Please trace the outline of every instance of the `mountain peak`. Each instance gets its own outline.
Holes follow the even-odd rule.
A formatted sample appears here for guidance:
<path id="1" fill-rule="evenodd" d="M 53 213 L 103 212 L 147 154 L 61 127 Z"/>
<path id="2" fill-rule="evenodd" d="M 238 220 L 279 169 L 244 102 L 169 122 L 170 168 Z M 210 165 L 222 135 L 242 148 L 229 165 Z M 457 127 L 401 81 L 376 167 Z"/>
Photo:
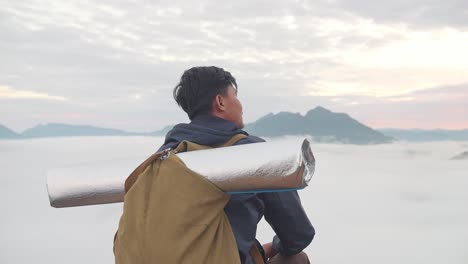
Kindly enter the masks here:
<path id="1" fill-rule="evenodd" d="M 312 111 L 316 111 L 317 113 L 317 111 L 321 112 L 319 111 L 324 112 L 331 112 L 331 111 L 321 106 L 319 106 L 315 107 L 316 108 L 310 110 L 309 112 Z"/>
<path id="2" fill-rule="evenodd" d="M 316 141 L 333 141 L 347 143 L 361 144 L 384 143 L 390 142 L 392 139 L 360 123 L 346 114 L 342 113 L 335 113 L 321 106 L 318 106 L 311 110 L 303 117 L 300 113 L 282 112 L 274 115 L 270 114 L 262 118 L 251 124 L 248 124 L 245 129 L 250 133 L 261 136 L 305 135 L 312 135 Z"/>
<path id="3" fill-rule="evenodd" d="M 308 118 L 315 116 L 328 116 L 335 113 L 330 110 L 327 109 L 321 106 L 318 106 L 310 110 L 306 113 L 305 117 L 310 117 Z"/>

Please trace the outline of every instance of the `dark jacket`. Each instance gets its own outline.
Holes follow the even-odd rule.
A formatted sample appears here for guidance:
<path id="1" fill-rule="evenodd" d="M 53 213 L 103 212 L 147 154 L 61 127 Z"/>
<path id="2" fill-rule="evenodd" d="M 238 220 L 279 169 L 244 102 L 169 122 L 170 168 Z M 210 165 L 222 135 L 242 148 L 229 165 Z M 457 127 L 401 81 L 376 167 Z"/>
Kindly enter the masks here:
<path id="1" fill-rule="evenodd" d="M 257 224 L 263 216 L 277 234 L 273 240 L 273 247 L 283 255 L 292 255 L 300 252 L 309 245 L 315 235 L 315 231 L 302 207 L 299 197 L 296 191 L 287 192 L 250 194 L 232 194 L 231 199 L 225 208 L 225 212 L 229 219 L 238 246 L 241 263 L 253 263 L 249 253 L 250 249 L 255 242 Z M 167 133 L 164 144 L 159 150 L 176 147 L 181 141 L 186 140 L 199 144 L 211 146 L 225 142 L 235 135 L 241 133 L 249 136 L 239 141 L 235 145 L 265 142 L 261 138 L 248 135 L 246 131 L 240 130 L 233 122 L 209 115 L 195 117 L 190 124 L 179 124 Z"/>

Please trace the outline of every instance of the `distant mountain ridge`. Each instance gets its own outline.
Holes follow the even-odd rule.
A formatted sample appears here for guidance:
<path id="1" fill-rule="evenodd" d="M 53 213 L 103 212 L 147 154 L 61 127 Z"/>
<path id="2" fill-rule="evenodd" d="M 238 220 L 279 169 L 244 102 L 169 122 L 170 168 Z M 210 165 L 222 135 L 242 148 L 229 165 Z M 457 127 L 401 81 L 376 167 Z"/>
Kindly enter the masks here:
<path id="1" fill-rule="evenodd" d="M 379 129 L 379 131 L 385 134 L 396 138 L 400 140 L 420 142 L 435 141 L 442 141 L 446 140 L 457 141 L 468 141 L 468 129 L 460 130 L 447 130 L 439 129 L 433 130 L 411 129 L 407 130 L 401 129 Z"/>
<path id="2" fill-rule="evenodd" d="M 123 130 L 85 125 L 76 125 L 57 123 L 50 123 L 48 124 L 41 124 L 28 129 L 21 133 L 17 133 L 3 125 L 0 125 L 0 139 L 22 139 L 35 138 L 58 137 L 87 136 L 164 136 L 173 126 L 168 126 L 160 130 L 146 133 L 128 132 Z"/>
<path id="3" fill-rule="evenodd" d="M 270 113 L 245 126 L 244 130 L 254 135 L 268 137 L 272 137 L 290 135 L 309 135 L 319 142 L 336 142 L 358 144 L 388 143 L 394 140 L 421 141 L 460 140 L 468 141 L 468 129 L 462 130 L 419 130 L 385 129 L 375 130 L 361 123 L 344 113 L 336 113 L 319 106 L 307 112 L 304 116 L 299 113 L 284 112 L 280 112 L 276 114 Z M 0 139 L 20 139 L 50 137 L 85 136 L 165 136 L 168 131 L 174 126 L 172 125 L 167 126 L 160 130 L 144 133 L 139 133 L 129 132 L 122 130 L 83 125 L 75 125 L 67 124 L 52 123 L 44 125 L 38 125 L 21 133 L 18 133 L 0 124 Z"/>
<path id="4" fill-rule="evenodd" d="M 167 133 L 168 132 L 173 128 L 173 125 L 169 125 L 160 130 L 156 131 L 155 131 L 148 133 L 148 135 L 155 136 L 165 136 Z"/>
<path id="5" fill-rule="evenodd" d="M 17 138 L 19 135 L 15 132 L 5 126 L 4 126 L 0 124 L 0 138 L 5 138 L 9 139 L 13 138 Z"/>
<path id="6" fill-rule="evenodd" d="M 38 125 L 32 128 L 25 130 L 21 135 L 21 137 L 26 138 L 49 137 L 55 137 L 78 136 L 104 136 L 127 135 L 138 135 L 138 133 L 134 133 L 128 132 L 122 130 L 105 128 L 98 127 L 86 125 L 74 125 L 55 123 L 52 123 L 44 125 Z"/>
<path id="7" fill-rule="evenodd" d="M 273 137 L 289 135 L 311 135 L 316 141 L 323 142 L 335 142 L 357 144 L 370 144 L 387 143 L 392 142 L 393 138 L 387 136 L 357 121 L 346 114 L 342 113 L 335 113 L 329 110 L 319 106 L 309 111 L 303 116 L 299 113 L 281 112 L 277 114 L 269 114 L 262 117 L 253 123 L 245 125 L 245 130 L 250 133 L 255 135 L 267 137 Z"/>

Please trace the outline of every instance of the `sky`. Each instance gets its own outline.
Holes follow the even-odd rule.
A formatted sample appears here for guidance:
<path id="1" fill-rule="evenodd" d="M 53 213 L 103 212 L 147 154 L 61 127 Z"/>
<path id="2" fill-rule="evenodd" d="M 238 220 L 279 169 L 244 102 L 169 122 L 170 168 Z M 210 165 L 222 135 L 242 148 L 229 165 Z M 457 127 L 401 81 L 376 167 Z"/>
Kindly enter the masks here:
<path id="1" fill-rule="evenodd" d="M 460 0 L 418 0 L 372 1 L 366 0 L 268 1 L 162 1 L 12 1 L 0 0 L 0 123 L 18 132 L 39 124 L 53 123 L 84 124 L 143 132 L 153 131 L 188 119 L 172 98 L 172 90 L 185 70 L 194 66 L 215 65 L 230 71 L 235 77 L 239 86 L 239 97 L 244 106 L 244 122 L 249 123 L 271 112 L 287 111 L 304 113 L 319 105 L 336 112 L 344 112 L 361 122 L 374 128 L 468 129 L 468 2 Z"/>

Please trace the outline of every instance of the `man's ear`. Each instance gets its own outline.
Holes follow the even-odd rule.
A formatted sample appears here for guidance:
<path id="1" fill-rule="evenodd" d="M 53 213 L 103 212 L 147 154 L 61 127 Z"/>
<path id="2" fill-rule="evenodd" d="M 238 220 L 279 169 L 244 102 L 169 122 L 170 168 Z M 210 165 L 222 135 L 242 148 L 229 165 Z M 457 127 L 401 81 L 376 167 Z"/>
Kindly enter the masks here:
<path id="1" fill-rule="evenodd" d="M 225 104 L 224 99 L 222 95 L 219 94 L 215 96 L 213 102 L 213 107 L 215 111 L 224 112 L 225 110 Z"/>

